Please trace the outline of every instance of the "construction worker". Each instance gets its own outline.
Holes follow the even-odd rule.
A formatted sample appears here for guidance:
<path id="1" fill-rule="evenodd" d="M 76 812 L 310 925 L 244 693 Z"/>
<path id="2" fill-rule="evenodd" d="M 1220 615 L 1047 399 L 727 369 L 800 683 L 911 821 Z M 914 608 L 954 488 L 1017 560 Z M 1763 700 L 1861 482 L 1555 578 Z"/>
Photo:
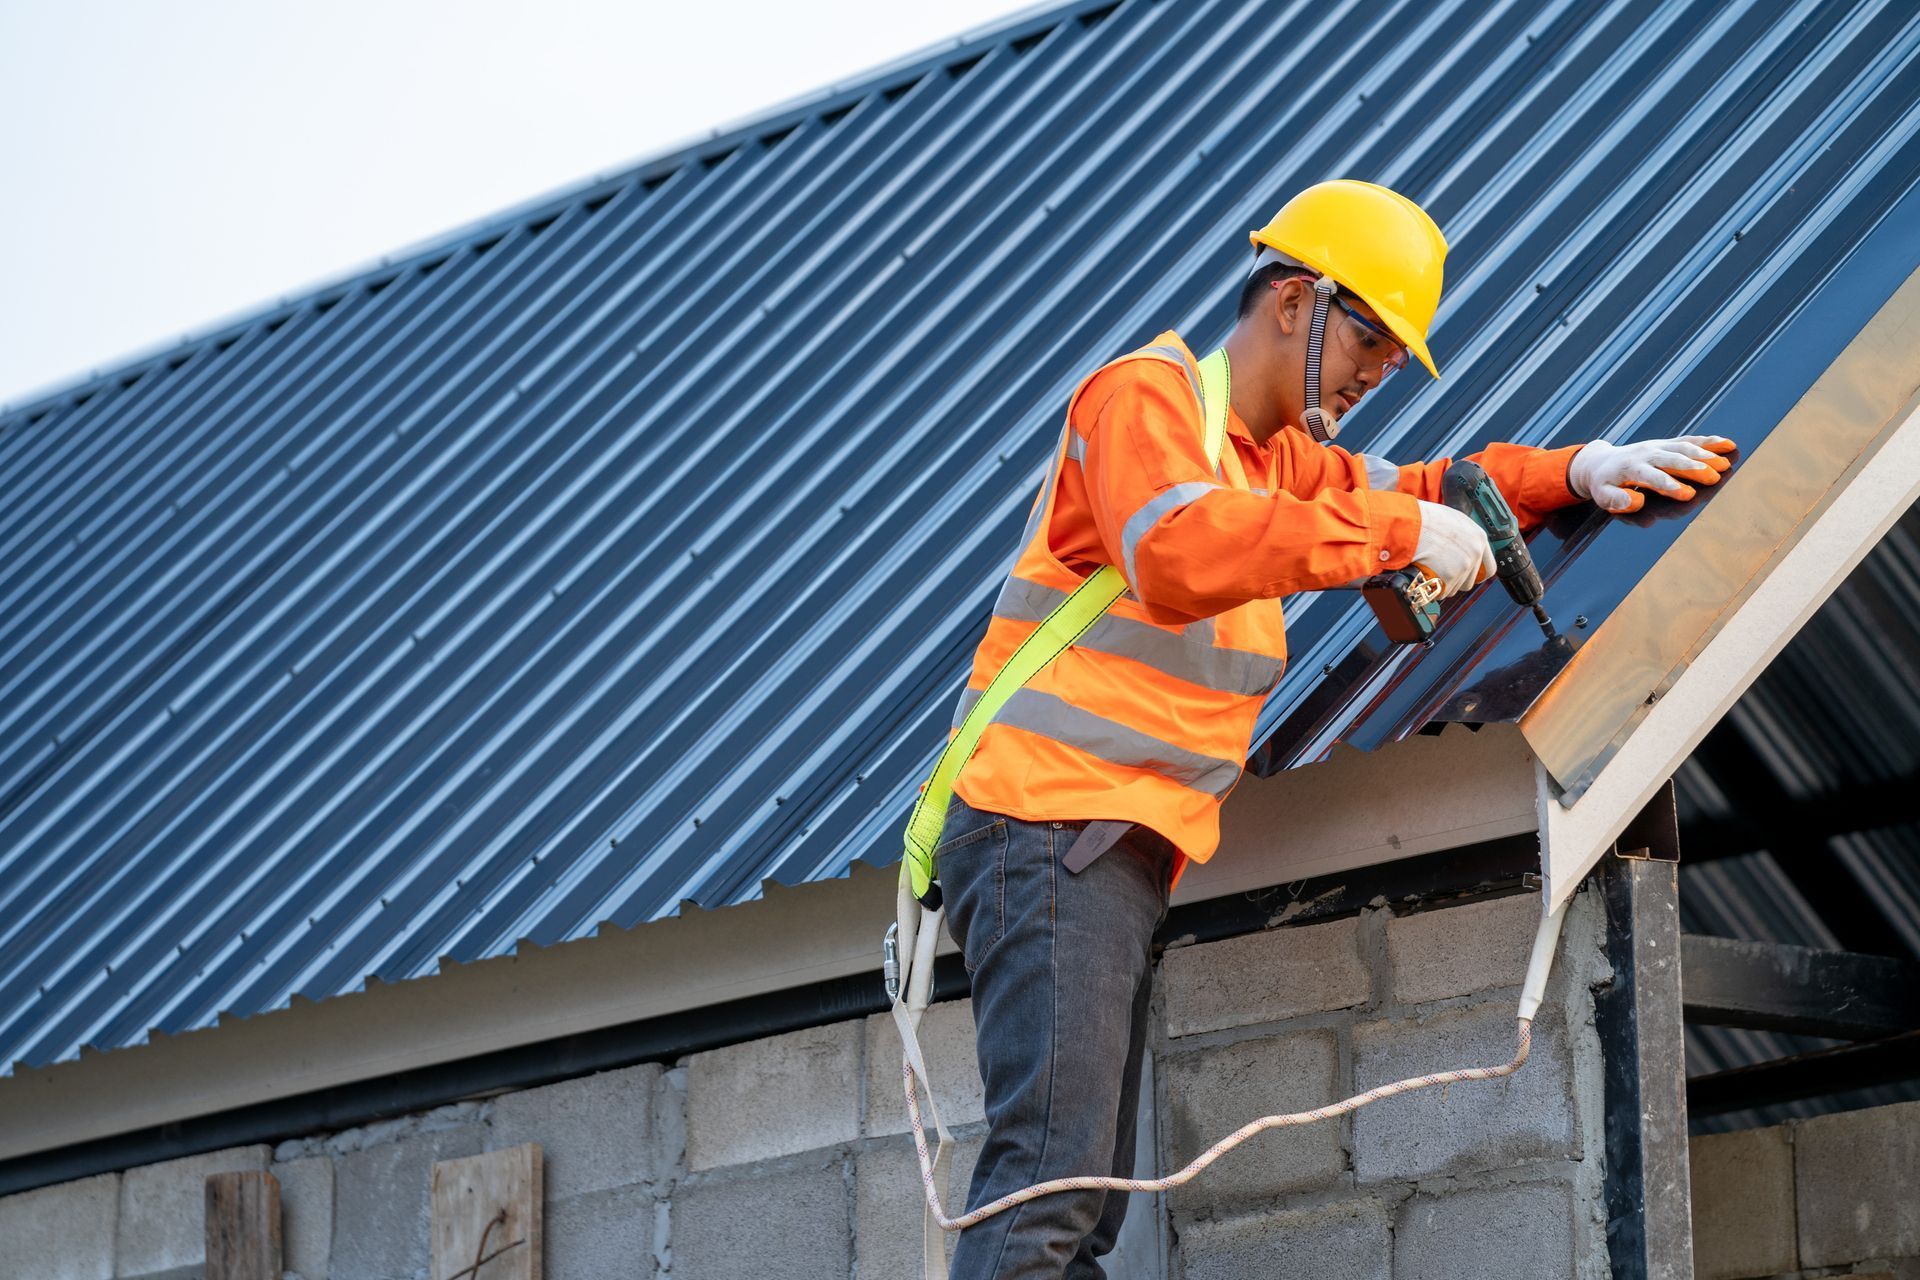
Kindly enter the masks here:
<path id="1" fill-rule="evenodd" d="M 989 1134 L 970 1181 L 968 1210 L 1045 1179 L 1082 1174 L 1133 1175 L 1136 1110 L 1151 977 L 1150 943 L 1185 864 L 1215 852 L 1220 804 L 1239 778 L 1264 697 L 1279 681 L 1287 653 L 1281 599 L 1294 592 L 1340 587 L 1417 561 L 1455 595 L 1495 572 L 1487 537 L 1471 518 L 1438 502 L 1447 460 L 1400 465 L 1331 444 L 1346 413 L 1411 357 L 1439 377 L 1425 340 L 1440 295 L 1446 240 L 1415 203 L 1380 186 L 1342 179 L 1305 189 L 1251 237 L 1257 252 L 1225 350 L 1231 375 L 1226 445 L 1216 466 L 1206 457 L 1197 357 L 1173 331 L 1087 375 L 1068 400 L 1065 434 L 981 644 L 954 725 L 1038 621 L 1101 564 L 1119 567 L 1129 588 L 1104 616 L 997 709 L 956 781 L 934 853 L 947 924 L 970 976 Z M 1647 488 L 1684 501 L 1726 469 L 1731 443 L 1715 436 L 1613 445 L 1598 442 L 1552 449 L 1498 443 L 1475 455 L 1527 529 L 1559 507 L 1590 498 L 1612 512 L 1638 509 Z M 1128 1206 L 1127 1194 L 1075 1190 L 1025 1202 L 961 1231 L 951 1266 L 954 1279 L 1100 1277 Z"/>

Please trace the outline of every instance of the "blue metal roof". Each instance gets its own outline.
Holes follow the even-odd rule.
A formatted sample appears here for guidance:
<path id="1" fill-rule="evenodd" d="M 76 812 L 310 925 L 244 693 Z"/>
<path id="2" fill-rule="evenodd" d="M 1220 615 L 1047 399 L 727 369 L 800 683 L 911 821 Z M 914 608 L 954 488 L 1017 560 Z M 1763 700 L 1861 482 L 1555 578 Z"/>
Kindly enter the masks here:
<path id="1" fill-rule="evenodd" d="M 1450 286 L 1433 341 L 1447 381 L 1395 380 L 1353 422 L 1351 439 L 1404 459 L 1502 438 L 1544 443 L 1682 429 L 1731 395 L 1770 425 L 1816 374 L 1763 377 L 1783 334 L 1836 352 L 1920 256 L 1911 214 L 1920 167 L 1920 21 L 1893 3 L 1396 3 L 1126 3 L 1063 5 L 646 164 L 0 416 L 0 1065 L 43 1064 L 364 986 L 671 914 L 893 859 L 908 800 L 929 766 L 1074 382 L 1091 366 L 1172 325 L 1203 350 L 1227 329 L 1249 229 L 1299 186 L 1335 174 L 1386 182 L 1425 203 L 1451 237 Z M 1330 708 L 1312 701 L 1369 630 L 1347 599 L 1292 603 L 1294 665 L 1267 712 L 1278 764 L 1419 725 L 1339 688 Z M 1849 276 L 1862 254 L 1907 264 L 1893 280 Z M 1812 296 L 1833 317 L 1812 336 L 1792 330 Z"/>

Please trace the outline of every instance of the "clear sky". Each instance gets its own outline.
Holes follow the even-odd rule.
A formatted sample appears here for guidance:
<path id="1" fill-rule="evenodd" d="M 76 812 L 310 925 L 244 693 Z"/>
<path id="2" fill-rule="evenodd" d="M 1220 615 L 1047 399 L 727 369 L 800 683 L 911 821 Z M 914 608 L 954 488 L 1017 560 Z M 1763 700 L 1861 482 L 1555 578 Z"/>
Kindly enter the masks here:
<path id="1" fill-rule="evenodd" d="M 706 0 L 695 4 L 643 0 L 0 0 L 0 405 L 63 381 L 553 189 L 611 170 L 745 116 L 1027 8 L 1032 0 Z"/>

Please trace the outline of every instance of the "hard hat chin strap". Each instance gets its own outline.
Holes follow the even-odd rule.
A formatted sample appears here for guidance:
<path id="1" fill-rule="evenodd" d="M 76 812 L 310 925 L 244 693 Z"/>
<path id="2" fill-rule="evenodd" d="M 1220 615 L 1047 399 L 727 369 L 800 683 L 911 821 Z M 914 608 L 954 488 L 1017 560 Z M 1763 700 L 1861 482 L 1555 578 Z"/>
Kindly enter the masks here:
<path id="1" fill-rule="evenodd" d="M 1320 396 L 1322 351 L 1331 298 L 1338 286 L 1331 278 L 1321 275 L 1314 281 L 1314 307 L 1311 318 L 1305 369 L 1305 392 L 1303 416 L 1307 430 L 1313 439 L 1322 444 L 1330 443 L 1338 434 L 1339 424 L 1321 408 Z"/>

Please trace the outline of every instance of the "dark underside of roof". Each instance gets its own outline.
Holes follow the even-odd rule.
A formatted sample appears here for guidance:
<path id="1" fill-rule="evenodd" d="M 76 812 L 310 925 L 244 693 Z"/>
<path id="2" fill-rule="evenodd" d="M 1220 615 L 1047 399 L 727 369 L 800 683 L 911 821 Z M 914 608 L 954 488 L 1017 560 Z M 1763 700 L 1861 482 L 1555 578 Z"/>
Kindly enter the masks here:
<path id="1" fill-rule="evenodd" d="M 1676 775 L 1681 821 L 1681 918 L 1687 932 L 1920 960 L 1920 507 L 1909 511 L 1757 680 Z M 1842 1043 L 1776 1032 L 1690 1026 L 1687 1037 L 1689 1076 L 1769 1061 Z M 1826 1111 L 1920 1098 L 1920 1080 L 1861 1089 L 1696 1121 L 1697 1130 L 1718 1131 Z"/>
<path id="2" fill-rule="evenodd" d="M 1494 439 L 1546 444 L 1717 429 L 1752 447 L 1920 260 L 1920 25 L 1902 3 L 1416 3 L 1069 4 L 574 192 L 0 416 L 0 1069 L 51 1063 L 286 1005 L 667 915 L 893 860 L 908 801 L 930 764 L 1076 379 L 1169 325 L 1203 350 L 1225 333 L 1249 229 L 1299 186 L 1336 174 L 1382 181 L 1424 202 L 1452 240 L 1436 385 L 1405 374 L 1372 397 L 1341 442 L 1404 460 L 1460 453 Z M 1807 799 L 1792 847 L 1743 848 L 1686 873 L 1694 928 L 1914 951 L 1912 814 L 1862 833 L 1819 827 L 1822 789 L 1899 782 L 1912 771 L 1913 529 L 1882 550 L 1907 589 L 1846 589 L 1683 775 L 1691 830 Z M 1379 654 L 1366 613 L 1336 594 L 1289 602 L 1293 667 L 1266 711 L 1255 766 L 1265 772 L 1411 733 L 1479 687 L 1514 686 L 1511 611 L 1483 592 L 1428 654 Z M 1587 522 L 1573 513 L 1538 542 L 1562 606 L 1600 621 L 1681 521 Z M 1731 1061 L 1740 1045 L 1698 1038 L 1703 1063 Z"/>

